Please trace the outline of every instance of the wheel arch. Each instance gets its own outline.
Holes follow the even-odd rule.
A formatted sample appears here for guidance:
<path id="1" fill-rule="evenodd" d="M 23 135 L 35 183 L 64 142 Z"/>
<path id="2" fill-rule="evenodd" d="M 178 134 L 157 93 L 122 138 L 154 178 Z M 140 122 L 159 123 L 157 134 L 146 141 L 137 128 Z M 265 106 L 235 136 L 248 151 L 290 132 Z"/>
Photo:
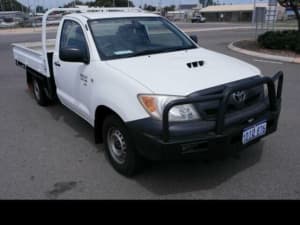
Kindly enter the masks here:
<path id="1" fill-rule="evenodd" d="M 123 121 L 121 117 L 112 109 L 104 105 L 100 105 L 96 108 L 95 112 L 94 127 L 94 132 L 95 140 L 96 144 L 103 143 L 103 138 L 102 131 L 103 123 L 105 119 L 108 115 L 115 115 L 117 116 Z"/>

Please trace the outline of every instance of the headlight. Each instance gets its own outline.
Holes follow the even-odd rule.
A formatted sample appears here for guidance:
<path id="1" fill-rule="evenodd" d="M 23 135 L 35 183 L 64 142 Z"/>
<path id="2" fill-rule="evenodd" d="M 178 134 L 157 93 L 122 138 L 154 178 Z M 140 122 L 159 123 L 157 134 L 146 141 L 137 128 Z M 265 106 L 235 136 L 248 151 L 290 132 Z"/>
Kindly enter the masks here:
<path id="1" fill-rule="evenodd" d="M 163 112 L 165 108 L 166 105 L 172 101 L 180 99 L 184 99 L 184 97 L 174 96 L 149 95 L 139 95 L 138 97 L 141 103 L 145 109 L 151 116 L 160 120 L 162 120 Z M 170 110 L 169 115 L 169 121 L 188 121 L 200 119 L 199 115 L 196 111 L 193 105 L 190 104 L 175 106 Z"/>

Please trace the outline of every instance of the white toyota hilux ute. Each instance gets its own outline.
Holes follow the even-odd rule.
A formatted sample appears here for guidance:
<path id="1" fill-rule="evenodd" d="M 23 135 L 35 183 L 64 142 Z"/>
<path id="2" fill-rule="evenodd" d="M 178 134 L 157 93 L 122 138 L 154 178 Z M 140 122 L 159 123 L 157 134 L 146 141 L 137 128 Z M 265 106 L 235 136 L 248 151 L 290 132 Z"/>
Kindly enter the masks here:
<path id="1" fill-rule="evenodd" d="M 276 131 L 281 108 L 281 97 L 283 82 L 283 73 L 279 72 L 273 77 L 263 76 L 257 68 L 234 58 L 202 48 L 197 43 L 197 36 L 189 37 L 172 23 L 160 16 L 142 12 L 137 9 L 129 9 L 111 10 L 99 8 L 84 11 L 76 9 L 53 9 L 44 14 L 42 37 L 42 42 L 21 43 L 13 44 L 13 51 L 16 64 L 25 68 L 28 86 L 32 88 L 34 96 L 38 104 L 45 106 L 57 99 L 64 105 L 86 120 L 94 128 L 96 143 L 104 143 L 105 150 L 113 167 L 122 174 L 129 176 L 138 171 L 146 160 L 166 160 L 186 158 L 208 158 L 233 153 L 255 143 L 264 137 Z M 48 40 L 46 29 L 48 15 L 55 11 L 77 12 L 65 15 L 59 25 L 56 40 Z"/>

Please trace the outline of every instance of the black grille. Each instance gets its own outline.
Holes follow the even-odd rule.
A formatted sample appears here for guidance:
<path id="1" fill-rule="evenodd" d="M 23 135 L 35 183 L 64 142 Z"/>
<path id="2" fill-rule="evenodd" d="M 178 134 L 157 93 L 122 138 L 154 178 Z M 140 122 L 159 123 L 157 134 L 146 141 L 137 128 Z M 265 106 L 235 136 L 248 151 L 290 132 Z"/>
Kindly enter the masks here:
<path id="1" fill-rule="evenodd" d="M 263 86 L 259 86 L 248 90 L 245 90 L 246 96 L 246 98 L 244 102 L 240 104 L 237 104 L 231 97 L 229 100 L 227 107 L 226 115 L 229 115 L 233 113 L 236 113 L 244 109 L 255 105 L 261 102 L 264 97 L 264 91 Z M 216 120 L 217 114 L 218 114 L 220 101 L 216 101 L 211 101 L 211 102 L 195 104 L 195 105 L 197 109 L 201 115 L 205 120 Z M 211 93 L 214 94 L 221 94 L 223 90 L 217 92 Z M 211 94 L 207 94 L 205 95 L 209 95 Z"/>

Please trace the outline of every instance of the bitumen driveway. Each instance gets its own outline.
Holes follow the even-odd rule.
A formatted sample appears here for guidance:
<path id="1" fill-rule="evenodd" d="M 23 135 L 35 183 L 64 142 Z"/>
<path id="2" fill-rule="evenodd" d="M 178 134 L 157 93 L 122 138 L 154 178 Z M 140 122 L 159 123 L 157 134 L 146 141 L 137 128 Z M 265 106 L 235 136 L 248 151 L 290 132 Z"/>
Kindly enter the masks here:
<path id="1" fill-rule="evenodd" d="M 278 132 L 242 152 L 238 157 L 215 161 L 209 163 L 200 161 L 187 161 L 156 163 L 134 178 L 125 178 L 114 171 L 106 159 L 103 150 L 103 145 L 94 145 L 93 130 L 87 123 L 65 107 L 59 104 L 43 108 L 36 104 L 31 93 L 27 90 L 24 70 L 15 66 L 10 44 L 14 42 L 35 41 L 40 40 L 40 35 L 36 34 L 8 35 L 0 35 L 0 199 L 178 199 L 300 199 L 300 122 L 299 118 L 300 106 L 299 102 L 300 96 L 300 65 L 263 60 L 243 55 L 231 51 L 226 47 L 230 42 L 242 39 L 248 39 L 254 36 L 254 30 L 237 30 L 195 32 L 199 39 L 199 44 L 206 48 L 244 60 L 260 68 L 263 74 L 272 75 L 281 69 L 285 74 L 282 110 Z"/>

